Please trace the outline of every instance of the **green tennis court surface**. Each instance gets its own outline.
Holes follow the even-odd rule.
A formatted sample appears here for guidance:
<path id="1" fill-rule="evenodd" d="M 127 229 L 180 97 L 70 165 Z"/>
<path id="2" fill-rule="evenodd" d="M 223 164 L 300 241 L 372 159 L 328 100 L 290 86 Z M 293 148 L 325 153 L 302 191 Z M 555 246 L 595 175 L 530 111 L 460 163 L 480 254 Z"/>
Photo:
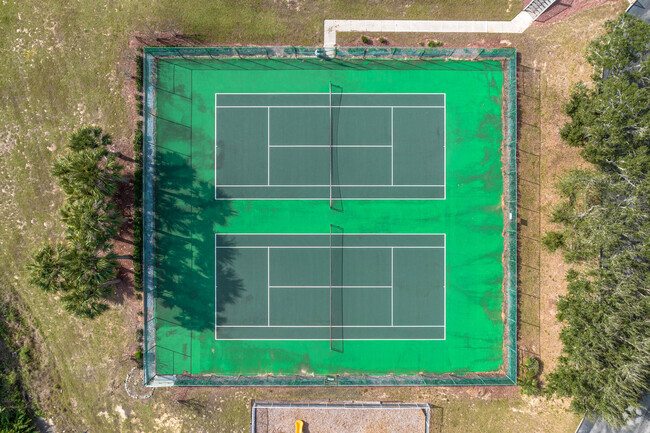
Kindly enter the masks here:
<path id="1" fill-rule="evenodd" d="M 482 383 L 513 383 L 513 332 L 516 249 L 512 240 L 516 234 L 515 168 L 502 168 L 503 160 L 514 164 L 514 148 L 503 147 L 515 129 L 502 110 L 513 106 L 513 51 L 503 51 L 506 60 L 480 58 L 491 50 L 483 50 L 470 60 L 361 58 L 347 59 L 231 57 L 211 54 L 207 48 L 160 49 L 145 52 L 145 381 L 158 384 L 323 385 L 333 376 L 338 384 L 470 383 L 474 376 Z"/>
<path id="2" fill-rule="evenodd" d="M 337 189 L 336 196 L 341 199 L 427 199 L 444 197 L 445 146 L 444 141 L 444 94 L 345 94 L 340 86 L 334 86 L 332 93 L 250 94 L 215 94 L 216 180 L 216 199 L 329 199 L 331 184 Z"/>
<path id="3" fill-rule="evenodd" d="M 444 235 L 362 234 L 346 234 L 338 230 L 332 234 L 270 235 L 217 235 L 215 239 L 216 252 L 216 302 L 218 314 L 216 320 L 216 339 L 232 340 L 444 340 Z M 244 301 L 219 305 L 219 299 L 228 299 L 233 288 L 231 275 L 246 276 L 239 297 Z"/>

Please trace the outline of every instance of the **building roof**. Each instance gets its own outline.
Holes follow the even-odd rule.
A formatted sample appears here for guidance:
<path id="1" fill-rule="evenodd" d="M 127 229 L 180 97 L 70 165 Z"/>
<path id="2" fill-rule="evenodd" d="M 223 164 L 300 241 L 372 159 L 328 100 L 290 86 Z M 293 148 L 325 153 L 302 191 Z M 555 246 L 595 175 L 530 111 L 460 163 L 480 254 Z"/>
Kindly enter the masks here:
<path id="1" fill-rule="evenodd" d="M 629 421 L 627 425 L 619 429 L 616 429 L 610 426 L 603 420 L 599 418 L 594 422 L 587 420 L 589 419 L 584 418 L 575 433 L 650 433 L 650 395 L 647 395 L 641 403 L 641 407 L 637 411 L 637 417 L 630 421 Z"/>
<path id="2" fill-rule="evenodd" d="M 650 24 L 650 0 L 635 0 L 630 6 L 626 12 L 631 15 L 633 15 L 641 19 Z"/>

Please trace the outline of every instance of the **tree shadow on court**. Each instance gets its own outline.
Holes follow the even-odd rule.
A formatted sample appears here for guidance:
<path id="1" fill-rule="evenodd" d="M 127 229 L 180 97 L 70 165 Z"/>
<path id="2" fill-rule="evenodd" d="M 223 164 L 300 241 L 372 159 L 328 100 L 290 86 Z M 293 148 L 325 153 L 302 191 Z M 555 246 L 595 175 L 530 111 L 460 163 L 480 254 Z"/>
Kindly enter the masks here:
<path id="1" fill-rule="evenodd" d="M 331 246 L 331 263 L 330 267 L 331 279 L 330 319 L 331 323 L 331 337 L 330 346 L 332 351 L 344 353 L 344 339 L 343 294 L 344 256 L 344 228 L 332 224 L 330 227 L 332 237 Z"/>
<path id="2" fill-rule="evenodd" d="M 215 271 L 219 272 L 219 285 L 226 289 L 219 291 L 218 305 L 223 306 L 236 301 L 243 289 L 243 281 L 229 268 L 237 253 L 235 248 L 221 248 L 215 260 L 215 233 L 219 226 L 226 226 L 230 218 L 236 215 L 230 200 L 214 200 L 215 190 L 206 170 L 198 171 L 192 164 L 192 158 L 173 151 L 157 149 L 155 165 L 155 265 L 154 278 L 156 289 L 156 316 L 179 326 L 185 330 L 198 332 L 215 329 Z M 221 197 L 226 197 L 222 190 L 218 192 Z M 194 154 L 194 158 L 206 157 Z"/>

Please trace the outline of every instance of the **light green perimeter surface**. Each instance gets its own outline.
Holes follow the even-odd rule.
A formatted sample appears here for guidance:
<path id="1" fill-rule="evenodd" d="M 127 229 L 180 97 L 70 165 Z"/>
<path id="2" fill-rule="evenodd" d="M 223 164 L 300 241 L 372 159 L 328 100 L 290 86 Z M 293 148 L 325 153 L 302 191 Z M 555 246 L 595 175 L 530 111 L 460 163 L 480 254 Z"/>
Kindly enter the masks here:
<path id="1" fill-rule="evenodd" d="M 501 112 L 503 73 L 499 62 L 422 62 L 384 61 L 328 62 L 292 60 L 245 60 L 213 61 L 211 69 L 189 59 L 168 59 L 158 62 L 157 74 L 155 250 L 157 374 L 183 373 L 232 375 L 281 374 L 340 374 L 344 373 L 399 374 L 496 371 L 503 363 L 502 283 L 503 221 L 501 202 L 503 183 L 501 168 L 502 117 Z M 328 92 L 329 80 L 338 83 L 350 92 L 386 93 L 417 92 L 447 93 L 447 199 L 426 201 L 341 201 L 342 212 L 331 210 L 328 201 L 214 201 L 214 94 L 230 92 Z M 331 352 L 328 341 L 214 341 L 214 233 L 327 233 L 332 223 L 351 233 L 447 233 L 447 333 L 445 341 L 371 341 L 345 342 L 343 353 Z M 250 70 L 252 63 L 261 69 Z"/>

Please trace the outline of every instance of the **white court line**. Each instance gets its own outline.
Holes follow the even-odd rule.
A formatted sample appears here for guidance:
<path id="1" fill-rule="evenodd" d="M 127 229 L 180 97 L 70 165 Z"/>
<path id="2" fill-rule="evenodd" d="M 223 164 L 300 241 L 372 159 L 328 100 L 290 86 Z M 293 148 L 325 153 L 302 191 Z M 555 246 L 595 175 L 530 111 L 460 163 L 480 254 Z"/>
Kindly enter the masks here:
<path id="1" fill-rule="evenodd" d="M 394 175 L 393 177 L 394 169 L 393 171 L 394 163 L 394 113 L 394 109 L 395 108 L 391 107 L 391 142 L 390 146 L 391 150 L 391 185 L 394 185 Z"/>
<path id="2" fill-rule="evenodd" d="M 330 339 L 297 339 L 293 338 L 287 339 L 264 339 L 260 340 L 260 338 L 248 339 L 235 339 L 229 338 L 225 339 L 222 339 L 222 341 L 283 341 L 331 341 Z M 426 338 L 418 339 L 393 339 L 395 338 L 385 339 L 378 338 L 372 339 L 359 339 L 345 338 L 344 341 L 442 341 L 444 340 L 439 338 L 437 339 Z M 335 341 L 339 341 L 342 339 L 335 339 Z"/>
<path id="3" fill-rule="evenodd" d="M 270 322 L 270 269 L 270 248 L 267 248 L 267 326 L 271 327 Z"/>
<path id="4" fill-rule="evenodd" d="M 223 232 L 214 234 L 217 235 L 221 234 L 223 235 L 254 236 L 264 236 L 268 235 L 279 236 L 326 236 L 330 237 L 328 233 L 230 233 Z M 446 236 L 446 233 L 428 233 L 425 232 L 421 233 L 344 233 L 339 236 L 353 236 L 360 235 L 364 236 L 368 235 L 377 236 Z"/>
<path id="5" fill-rule="evenodd" d="M 326 197 L 303 197 L 281 198 L 262 198 L 238 197 L 219 197 L 215 200 L 245 200 L 249 201 L 254 200 L 254 201 L 263 200 L 281 200 L 285 201 L 290 200 L 298 200 L 321 201 L 326 201 L 329 199 Z M 363 197 L 359 198 L 349 197 L 345 197 L 341 200 L 354 200 L 358 201 L 375 200 L 395 200 L 399 201 L 404 200 L 415 200 L 419 201 L 428 200 L 446 200 L 446 197 L 426 198 L 417 197 L 413 198 L 410 197 L 374 198 Z"/>
<path id="6" fill-rule="evenodd" d="M 433 187 L 438 188 L 444 187 L 446 185 L 392 185 L 388 184 L 376 185 L 351 185 L 348 184 L 344 185 L 335 185 L 341 187 L 404 187 L 431 188 Z M 269 186 L 286 188 L 293 187 L 305 188 L 318 187 L 329 187 L 329 185 L 278 185 L 274 184 Z M 266 187 L 270 185 L 261 185 L 257 184 L 253 185 L 240 185 L 224 184 L 220 187 L 239 188 L 243 188 Z"/>
<path id="7" fill-rule="evenodd" d="M 270 132 L 270 108 L 268 108 L 267 111 L 267 185 L 271 186 L 270 185 Z"/>
<path id="8" fill-rule="evenodd" d="M 218 200 L 217 193 L 218 184 L 217 181 L 217 145 L 218 141 L 217 140 L 217 109 L 218 105 L 217 100 L 217 93 L 215 93 L 215 99 L 214 128 L 214 135 L 215 139 L 214 152 L 214 158 L 215 180 L 215 189 L 214 193 L 215 197 L 215 200 Z"/>
<path id="9" fill-rule="evenodd" d="M 331 286 L 325 285 L 320 286 L 294 285 L 285 286 L 281 285 L 268 286 L 271 288 L 291 288 L 289 289 L 298 288 L 304 288 L 308 289 L 317 288 L 328 288 Z M 392 288 L 392 286 L 383 286 L 379 285 L 375 286 L 357 285 L 358 286 L 353 285 L 337 286 L 333 285 L 332 288 L 362 288 L 373 289 L 377 288 L 384 289 Z"/>
<path id="10" fill-rule="evenodd" d="M 399 325 L 395 326 L 385 325 L 334 325 L 331 327 L 338 328 L 407 328 L 443 328 L 445 325 Z M 329 328 L 329 325 L 274 325 L 269 328 Z M 219 328 L 267 328 L 270 326 L 264 325 L 220 325 Z"/>
<path id="11" fill-rule="evenodd" d="M 286 148 L 329 148 L 329 145 L 269 145 L 269 147 Z M 393 145 L 334 145 L 330 147 L 339 148 L 337 147 L 346 148 L 389 148 Z"/>
<path id="12" fill-rule="evenodd" d="M 215 340 L 218 340 L 218 321 L 217 323 L 218 317 L 217 292 L 217 254 L 218 250 L 217 245 L 217 238 L 216 234 L 214 239 L 215 249 L 215 258 L 214 269 L 215 291 Z"/>
<path id="13" fill-rule="evenodd" d="M 215 248 L 234 249 L 263 249 L 267 248 L 274 249 L 329 249 L 329 246 L 275 246 L 271 247 L 261 246 L 218 246 Z M 337 249 L 388 249 L 392 248 L 399 249 L 444 249 L 444 246 L 404 246 L 400 247 L 382 246 L 345 246 L 341 247 L 331 247 Z"/>
<path id="14" fill-rule="evenodd" d="M 394 249 L 395 248 L 391 247 L 391 283 L 390 287 L 391 291 L 391 326 L 394 326 L 394 286 L 393 288 L 394 282 L 394 277 L 393 279 L 394 271 Z"/>
<path id="15" fill-rule="evenodd" d="M 444 246 L 415 246 L 397 247 L 393 246 L 387 247 L 368 246 L 362 247 L 335 247 L 333 248 L 372 249 L 391 249 L 391 286 L 331 286 L 337 288 L 391 288 L 391 325 L 334 325 L 335 328 L 386 328 L 390 327 L 401 328 L 443 328 L 443 338 L 431 339 L 384 339 L 380 338 L 366 339 L 346 339 L 350 341 L 445 341 L 447 316 L 446 309 L 446 233 L 349 233 L 344 236 L 364 235 L 373 236 L 443 236 Z M 296 247 L 257 247 L 225 246 L 221 247 L 217 245 L 217 237 L 219 233 L 215 233 L 215 340 L 217 340 L 218 328 L 314 328 L 328 328 L 328 325 L 270 325 L 270 288 L 329 288 L 329 286 L 270 286 L 270 249 L 300 248 L 305 249 L 312 248 L 329 249 L 329 246 L 323 247 L 306 247 L 302 246 Z M 216 251 L 220 248 L 254 248 L 267 250 L 267 325 L 217 325 L 217 256 Z M 444 325 L 394 325 L 394 251 L 396 249 L 444 249 L 443 262 L 443 291 Z M 318 233 L 292 233 L 288 234 L 278 233 L 220 233 L 225 236 L 266 236 L 270 235 L 281 236 L 329 236 L 328 234 Z M 265 341 L 330 341 L 327 339 L 261 339 Z M 229 341 L 259 341 L 261 338 L 245 339 L 233 339 L 225 338 Z"/>
<path id="16" fill-rule="evenodd" d="M 262 92 L 218 92 L 218 94 L 223 95 L 328 95 L 328 93 L 318 92 L 298 92 L 284 93 Z M 353 92 L 347 92 L 343 95 L 444 95 L 444 93 L 428 92 L 413 92 L 391 93 L 375 93 Z"/>
<path id="17" fill-rule="evenodd" d="M 329 105 L 251 105 L 223 105 L 218 107 L 220 109 L 261 109 L 265 108 L 269 109 L 274 108 L 286 108 L 293 109 L 304 108 L 325 109 L 329 109 Z M 437 106 L 423 105 L 411 106 L 389 105 L 357 105 L 343 106 L 336 107 L 337 109 L 352 108 L 356 109 L 361 108 L 367 109 L 378 108 L 380 109 L 393 108 L 429 109 L 434 108 L 436 109 L 443 108 L 445 106 Z"/>
<path id="18" fill-rule="evenodd" d="M 270 108 L 319 108 L 328 109 L 332 106 L 321 105 L 311 106 L 306 105 L 292 106 L 257 105 L 241 106 L 225 105 L 217 107 L 217 95 L 320 95 L 324 96 L 328 93 L 316 92 L 278 93 L 251 93 L 215 93 L 215 200 L 323 200 L 322 197 L 311 198 L 299 197 L 288 198 L 284 197 L 217 197 L 216 146 L 217 139 L 216 124 L 216 116 L 217 108 L 267 108 L 267 185 L 258 185 L 260 187 L 305 187 L 309 188 L 324 187 L 330 187 L 330 185 L 270 185 L 270 147 L 318 147 L 315 146 L 270 145 Z M 391 108 L 391 185 L 336 185 L 340 187 L 396 187 L 416 187 L 409 185 L 394 185 L 394 174 L 393 133 L 394 129 L 393 114 L 394 108 L 413 108 L 418 109 L 443 108 L 444 133 L 443 144 L 444 153 L 443 170 L 444 185 L 422 185 L 418 187 L 443 187 L 443 197 L 424 198 L 420 197 L 411 198 L 407 197 L 389 197 L 373 198 L 363 197 L 357 198 L 345 196 L 344 200 L 446 200 L 446 93 L 428 93 L 424 92 L 402 93 L 370 93 L 352 92 L 348 95 L 442 95 L 444 105 L 403 106 L 393 105 L 380 106 L 374 105 L 343 106 L 338 108 Z M 219 185 L 223 187 L 236 188 L 256 187 L 257 185 Z M 384 147 L 379 145 L 371 145 L 369 146 L 340 146 L 343 147 Z M 321 148 L 330 146 L 317 146 Z"/>
<path id="19" fill-rule="evenodd" d="M 446 199 L 446 194 L 447 186 L 446 179 L 447 181 L 446 174 L 446 164 L 447 160 L 446 155 L 446 145 L 447 133 L 446 110 L 447 106 L 446 97 L 446 92 L 443 95 L 444 106 L 443 113 L 443 172 L 444 190 L 443 192 L 445 201 Z"/>

